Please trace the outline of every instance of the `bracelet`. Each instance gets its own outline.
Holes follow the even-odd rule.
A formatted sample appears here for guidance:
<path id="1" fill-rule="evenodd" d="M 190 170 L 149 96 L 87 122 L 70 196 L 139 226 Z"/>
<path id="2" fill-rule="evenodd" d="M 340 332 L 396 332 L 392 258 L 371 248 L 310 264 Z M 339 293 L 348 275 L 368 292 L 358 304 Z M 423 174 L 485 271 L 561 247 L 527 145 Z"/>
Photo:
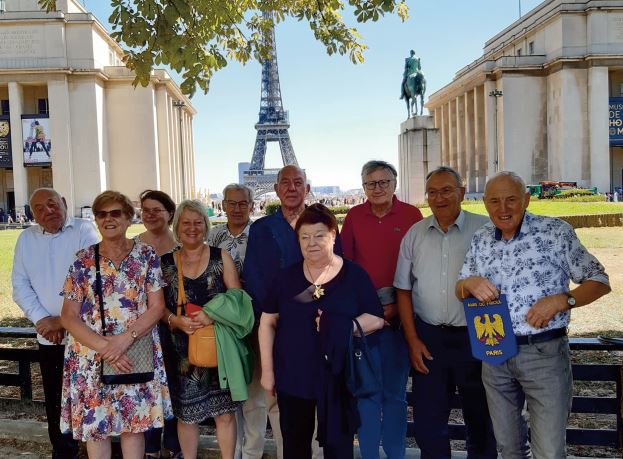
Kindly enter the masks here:
<path id="1" fill-rule="evenodd" d="M 167 319 L 167 322 L 170 329 L 172 326 L 171 321 L 171 317 L 175 315 L 172 313 L 170 313 Z"/>

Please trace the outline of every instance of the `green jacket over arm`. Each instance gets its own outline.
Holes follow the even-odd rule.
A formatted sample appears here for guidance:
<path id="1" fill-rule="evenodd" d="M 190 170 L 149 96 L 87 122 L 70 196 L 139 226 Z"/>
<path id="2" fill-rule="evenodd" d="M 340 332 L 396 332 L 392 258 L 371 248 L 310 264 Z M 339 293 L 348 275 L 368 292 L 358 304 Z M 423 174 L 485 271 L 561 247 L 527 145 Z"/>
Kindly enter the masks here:
<path id="1" fill-rule="evenodd" d="M 214 321 L 217 350 L 219 380 L 221 389 L 230 389 L 232 401 L 245 401 L 248 397 L 247 387 L 252 378 L 254 359 L 253 353 L 244 338 L 251 332 L 254 324 L 254 316 L 250 296 L 241 289 L 228 289 L 227 292 L 218 294 L 204 306 L 204 311 Z"/>

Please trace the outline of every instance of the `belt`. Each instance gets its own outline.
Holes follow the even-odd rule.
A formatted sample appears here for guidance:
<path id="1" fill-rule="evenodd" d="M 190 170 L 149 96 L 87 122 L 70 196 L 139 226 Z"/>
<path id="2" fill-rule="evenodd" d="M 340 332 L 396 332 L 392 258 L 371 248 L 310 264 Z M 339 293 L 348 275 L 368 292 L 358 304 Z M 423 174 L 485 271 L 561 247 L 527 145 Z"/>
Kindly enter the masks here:
<path id="1" fill-rule="evenodd" d="M 562 337 L 567 335 L 567 327 L 562 328 L 554 329 L 543 332 L 537 334 L 525 335 L 516 335 L 516 341 L 518 345 L 526 345 L 545 342 L 558 338 Z"/>

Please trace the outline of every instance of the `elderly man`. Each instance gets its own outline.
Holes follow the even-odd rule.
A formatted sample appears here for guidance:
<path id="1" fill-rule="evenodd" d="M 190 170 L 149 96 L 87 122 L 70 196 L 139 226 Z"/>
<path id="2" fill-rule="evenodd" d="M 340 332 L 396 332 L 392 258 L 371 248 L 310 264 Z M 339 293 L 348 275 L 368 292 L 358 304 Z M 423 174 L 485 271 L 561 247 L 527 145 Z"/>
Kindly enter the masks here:
<path id="1" fill-rule="evenodd" d="M 233 183 L 226 186 L 223 191 L 223 199 L 222 204 L 227 216 L 227 222 L 216 226 L 211 229 L 209 233 L 208 240 L 209 245 L 226 249 L 230 254 L 234 261 L 239 274 L 241 275 L 245 256 L 251 222 L 250 216 L 253 211 L 253 192 L 248 186 Z"/>
<path id="2" fill-rule="evenodd" d="M 380 349 L 382 356 L 382 395 L 359 400 L 358 404 L 361 420 L 361 426 L 358 433 L 360 447 L 364 458 L 378 458 L 381 438 L 388 459 L 400 459 L 404 458 L 407 415 L 406 396 L 406 385 L 410 367 L 406 345 L 399 327 L 399 321 L 393 284 L 400 243 L 410 227 L 422 219 L 422 214 L 416 207 L 399 201 L 395 195 L 397 171 L 390 163 L 375 160 L 365 163 L 360 174 L 367 201 L 349 210 L 341 233 L 345 256 L 361 265 L 368 273 L 376 289 L 384 309 L 387 325 L 380 335 Z"/>
<path id="3" fill-rule="evenodd" d="M 33 226 L 23 231 L 18 238 L 15 249 L 12 275 L 13 299 L 35 325 L 39 344 L 40 365 L 45 398 L 49 437 L 53 448 L 53 458 L 78 458 L 78 446 L 70 434 L 62 434 L 59 430 L 65 332 L 60 321 L 60 315 L 63 299 L 60 295 L 65 277 L 77 251 L 96 243 L 99 239 L 95 227 L 89 221 L 68 217 L 65 200 L 52 188 L 41 188 L 34 191 L 29 201 L 37 226 Z"/>
<path id="4" fill-rule="evenodd" d="M 253 192 L 248 186 L 233 183 L 224 187 L 222 204 L 227 216 L 227 222 L 212 228 L 208 236 L 208 245 L 224 248 L 229 252 L 233 259 L 239 274 L 242 273 L 251 224 L 250 216 L 253 210 Z M 237 422 L 238 434 L 235 457 L 239 459 L 250 459 L 261 458 L 263 452 L 266 421 L 266 405 L 264 391 L 260 383 L 260 368 L 258 363 L 255 369 L 252 381 L 248 388 L 249 396 L 236 416 Z M 257 355 L 259 355 L 257 344 L 257 329 L 252 336 L 253 343 Z"/>
<path id="5" fill-rule="evenodd" d="M 259 318 L 268 295 L 268 288 L 280 270 L 303 259 L 294 227 L 299 216 L 305 207 L 305 198 L 310 190 L 304 171 L 295 165 L 287 165 L 279 171 L 274 189 L 280 201 L 280 208 L 273 214 L 257 220 L 250 228 L 249 237 L 242 278 L 244 289 L 251 295 L 256 315 Z M 278 407 L 274 395 L 265 392 L 267 410 L 277 445 L 277 451 L 279 459 L 283 458 L 282 443 Z M 264 439 L 265 424 L 255 434 Z M 336 241 L 336 251 L 340 252 L 339 237 Z M 264 448 L 257 450 L 258 456 L 253 456 L 259 459 Z M 314 457 L 319 455 L 316 441 Z M 257 337 L 257 319 L 254 332 Z"/>
<path id="6" fill-rule="evenodd" d="M 602 265 L 581 244 L 571 226 L 560 219 L 533 215 L 526 211 L 530 197 L 523 180 L 514 172 L 501 172 L 490 178 L 485 187 L 484 200 L 491 222 L 476 231 L 457 282 L 455 292 L 458 298 L 475 297 L 481 301 L 491 301 L 505 293 L 519 353 L 499 365 L 483 364 L 482 375 L 497 441 L 504 459 L 530 457 L 545 458 L 566 458 L 566 425 L 572 401 L 572 379 L 567 332 L 571 309 L 589 304 L 610 291 L 609 280 Z M 527 438 L 527 422 L 522 411 L 527 400 L 531 432 L 531 446 Z M 579 285 L 571 291 L 570 280 Z"/>
<path id="7" fill-rule="evenodd" d="M 481 379 L 481 362 L 472 357 L 463 305 L 454 295 L 454 287 L 474 232 L 488 221 L 486 217 L 463 211 L 460 206 L 466 192 L 460 175 L 450 167 L 439 167 L 426 176 L 426 196 L 433 215 L 412 226 L 402 241 L 394 281 L 397 292 L 397 302 L 412 365 L 416 370 L 413 382 L 415 437 L 423 458 L 451 458 L 451 451 L 448 424 L 452 398 L 458 387 L 467 431 L 466 445 L 469 458 L 497 458 L 497 450 L 487 406 L 485 392 Z"/>

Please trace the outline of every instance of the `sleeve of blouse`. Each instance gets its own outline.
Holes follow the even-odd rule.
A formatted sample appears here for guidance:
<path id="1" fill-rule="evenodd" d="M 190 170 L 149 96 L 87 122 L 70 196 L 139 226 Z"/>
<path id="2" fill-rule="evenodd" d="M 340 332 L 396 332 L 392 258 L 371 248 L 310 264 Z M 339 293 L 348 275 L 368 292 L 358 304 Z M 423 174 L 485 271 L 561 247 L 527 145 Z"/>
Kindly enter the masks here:
<path id="1" fill-rule="evenodd" d="M 284 269 L 274 278 L 270 287 L 267 292 L 264 303 L 261 305 L 263 306 L 262 311 L 268 314 L 272 314 L 279 313 L 280 293 L 283 285 L 288 285 L 288 279 L 284 278 Z"/>
<path id="2" fill-rule="evenodd" d="M 163 288 L 166 284 L 163 279 L 160 261 L 160 259 L 157 255 L 153 249 L 149 248 L 147 259 L 147 273 L 145 282 L 146 284 L 146 291 L 150 293 L 155 292 Z"/>
<path id="3" fill-rule="evenodd" d="M 85 296 L 85 286 L 88 285 L 89 279 L 89 267 L 87 267 L 83 261 L 83 251 L 77 253 L 76 259 L 75 259 L 70 266 L 61 292 L 61 296 L 68 300 L 82 303 Z"/>

